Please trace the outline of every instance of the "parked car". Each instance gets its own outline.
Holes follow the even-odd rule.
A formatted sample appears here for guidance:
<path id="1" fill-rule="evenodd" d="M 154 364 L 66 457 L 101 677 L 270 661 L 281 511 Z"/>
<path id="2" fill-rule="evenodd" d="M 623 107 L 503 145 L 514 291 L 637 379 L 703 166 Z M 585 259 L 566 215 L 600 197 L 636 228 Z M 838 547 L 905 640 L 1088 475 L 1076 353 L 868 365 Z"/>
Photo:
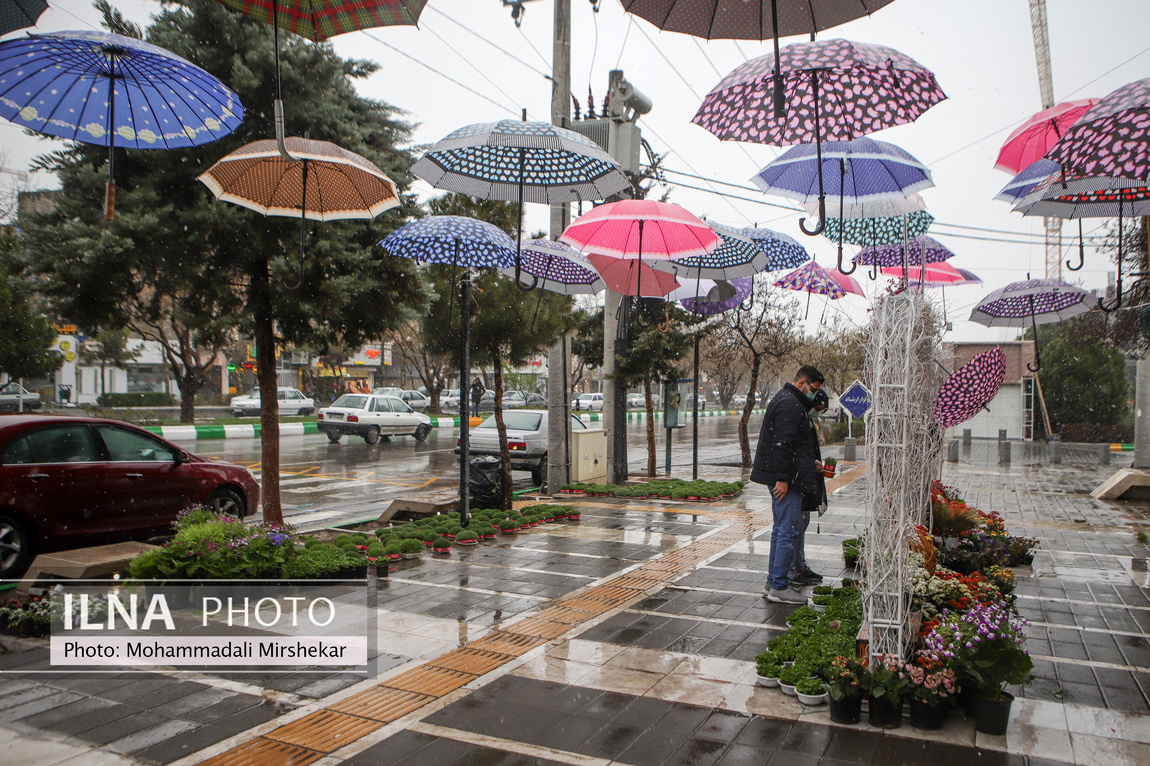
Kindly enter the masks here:
<path id="1" fill-rule="evenodd" d="M 276 390 L 280 414 L 293 414 L 304 416 L 312 414 L 315 410 L 315 401 L 297 389 L 288 387 L 281 387 Z M 259 415 L 261 408 L 261 396 L 258 387 L 252 389 L 247 395 L 233 397 L 230 403 L 232 415 L 236 417 Z"/>
<path id="2" fill-rule="evenodd" d="M 646 407 L 646 403 L 645 394 L 639 393 L 632 393 L 627 395 L 627 409 L 642 409 Z"/>
<path id="3" fill-rule="evenodd" d="M 522 391 L 514 390 L 506 390 L 503 394 L 502 405 L 504 409 L 517 409 L 527 407 L 527 397 Z"/>
<path id="4" fill-rule="evenodd" d="M 76 547 L 152 538 L 171 534 L 170 526 L 181 510 L 200 505 L 241 518 L 258 511 L 260 487 L 247 468 L 198 456 L 139 427 L 114 420 L 38 415 L 18 416 L 0 419 L 0 578 L 15 578 L 24 572 L 35 554 Z"/>
<path id="5" fill-rule="evenodd" d="M 431 402 L 430 398 L 421 392 L 413 390 L 406 390 L 401 392 L 399 398 L 405 402 L 414 410 L 426 413 L 430 406 Z"/>
<path id="6" fill-rule="evenodd" d="M 41 409 L 42 402 L 40 394 L 29 392 L 15 381 L 10 381 L 0 386 L 0 412 L 11 411 L 32 411 Z"/>
<path id="7" fill-rule="evenodd" d="M 382 438 L 409 435 L 422 442 L 426 439 L 431 430 L 431 419 L 424 414 L 415 412 L 399 397 L 362 394 L 343 394 L 329 407 L 321 409 L 318 415 L 318 429 L 327 435 L 329 442 L 336 443 L 346 434 L 362 437 L 367 444 L 376 444 Z"/>
<path id="8" fill-rule="evenodd" d="M 441 409 L 445 412 L 458 412 L 460 408 L 458 392 L 456 389 L 453 396 L 441 398 Z M 494 407 L 495 392 L 487 388 L 481 398 L 479 411 L 492 411 Z M 470 391 L 467 392 L 469 409 L 472 403 Z M 478 414 L 472 411 L 472 415 Z"/>
<path id="9" fill-rule="evenodd" d="M 458 411 L 459 405 L 459 389 L 444 389 L 440 395 L 440 409 L 445 412 L 450 411 Z"/>
<path id="10" fill-rule="evenodd" d="M 604 402 L 603 394 L 599 393 L 587 393 L 578 395 L 572 402 L 571 407 L 578 411 L 602 411 Z"/>
<path id="11" fill-rule="evenodd" d="M 546 479 L 548 447 L 548 411 L 531 409 L 506 412 L 504 416 L 512 469 L 530 471 L 534 483 L 541 486 Z M 495 416 L 490 416 L 470 431 L 470 452 L 472 456 L 482 455 L 499 456 L 500 452 L 498 431 Z M 589 427 L 577 416 L 571 415 L 571 431 L 585 430 Z M 456 454 L 460 453 L 457 440 Z"/>
<path id="12" fill-rule="evenodd" d="M 548 403 L 547 397 L 539 393 L 532 393 L 528 395 L 526 406 L 531 408 L 540 407 L 546 407 Z"/>
<path id="13" fill-rule="evenodd" d="M 391 396 L 401 397 L 404 392 L 404 389 L 396 387 L 380 387 L 372 390 L 372 395 Z"/>

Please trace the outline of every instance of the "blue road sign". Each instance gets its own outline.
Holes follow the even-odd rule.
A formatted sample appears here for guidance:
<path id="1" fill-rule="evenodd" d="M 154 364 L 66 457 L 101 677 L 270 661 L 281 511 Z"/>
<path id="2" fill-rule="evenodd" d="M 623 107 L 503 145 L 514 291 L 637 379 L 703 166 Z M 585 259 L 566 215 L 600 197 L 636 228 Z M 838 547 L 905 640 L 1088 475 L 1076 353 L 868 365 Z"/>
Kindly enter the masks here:
<path id="1" fill-rule="evenodd" d="M 839 398 L 840 404 L 856 419 L 864 416 L 869 410 L 871 406 L 871 397 L 870 393 L 861 382 L 856 380 Z"/>

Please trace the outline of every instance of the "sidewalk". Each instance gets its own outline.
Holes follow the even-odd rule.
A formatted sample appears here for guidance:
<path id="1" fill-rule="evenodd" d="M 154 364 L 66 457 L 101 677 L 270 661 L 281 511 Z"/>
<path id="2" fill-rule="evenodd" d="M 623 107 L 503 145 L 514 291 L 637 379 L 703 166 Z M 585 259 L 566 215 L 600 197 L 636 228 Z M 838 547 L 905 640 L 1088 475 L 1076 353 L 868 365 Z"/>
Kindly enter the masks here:
<path id="1" fill-rule="evenodd" d="M 942 732 L 831 725 L 826 712 L 754 685 L 753 657 L 784 623 L 789 609 L 762 599 L 770 530 L 770 496 L 754 484 L 733 503 L 697 504 L 591 498 L 577 502 L 584 515 L 579 525 L 547 525 L 509 542 L 500 540 L 443 559 L 406 562 L 379 584 L 379 676 L 370 679 L 307 672 L 232 676 L 150 673 L 91 676 L 18 676 L 17 668 L 48 668 L 46 649 L 32 648 L 0 656 L 0 741 L 9 762 L 53 763 L 592 764 L 938 763 L 1150 763 L 1150 549 L 1135 540 L 1135 529 L 1150 530 L 1150 505 L 1094 501 L 1088 494 L 1112 467 L 963 465 L 947 465 L 943 476 L 979 508 L 1001 511 L 1011 532 L 1042 540 L 1032 571 L 1019 570 L 1019 608 L 1030 621 L 1036 681 L 1020 692 L 1006 737 L 981 735 L 955 711 Z M 861 528 L 866 466 L 841 466 L 830 511 L 808 534 L 807 552 L 814 568 L 830 577 L 844 576 L 838 543 Z M 738 471 L 706 467 L 706 475 Z"/>

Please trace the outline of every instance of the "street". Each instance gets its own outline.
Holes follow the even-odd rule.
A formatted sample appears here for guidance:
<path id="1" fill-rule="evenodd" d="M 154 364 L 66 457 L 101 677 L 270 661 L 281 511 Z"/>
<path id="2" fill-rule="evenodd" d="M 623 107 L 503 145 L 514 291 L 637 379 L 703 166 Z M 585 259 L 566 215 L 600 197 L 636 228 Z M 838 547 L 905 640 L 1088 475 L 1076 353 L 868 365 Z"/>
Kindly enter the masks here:
<path id="1" fill-rule="evenodd" d="M 285 520 L 308 530 L 377 516 L 392 499 L 432 489 L 456 489 L 458 485 L 458 462 L 454 452 L 458 429 L 435 429 L 423 444 L 409 437 L 396 437 L 369 447 L 362 439 L 348 438 L 331 445 L 323 434 L 282 437 L 281 442 L 281 492 Z M 720 475 L 739 479 L 738 416 L 713 416 L 699 419 L 700 475 Z M 260 466 L 260 441 L 256 439 L 200 440 L 181 442 L 188 449 L 200 455 L 234 462 L 249 467 L 259 478 Z M 644 421 L 628 423 L 629 464 L 632 476 L 642 475 L 646 469 L 646 429 Z M 672 463 L 675 476 L 690 478 L 691 461 L 691 427 L 676 429 L 672 439 Z M 665 465 L 665 429 L 656 421 L 657 465 L 661 474 Z M 517 489 L 531 487 L 528 472 L 514 472 Z M 753 446 L 762 415 L 754 414 L 750 425 Z"/>

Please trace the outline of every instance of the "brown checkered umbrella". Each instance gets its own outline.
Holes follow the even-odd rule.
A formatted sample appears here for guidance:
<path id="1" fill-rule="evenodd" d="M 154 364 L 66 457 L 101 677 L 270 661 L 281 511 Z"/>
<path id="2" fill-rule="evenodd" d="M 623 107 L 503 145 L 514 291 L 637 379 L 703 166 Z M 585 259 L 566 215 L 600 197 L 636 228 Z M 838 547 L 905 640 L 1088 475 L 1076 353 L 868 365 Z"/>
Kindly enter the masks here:
<path id="1" fill-rule="evenodd" d="M 365 158 L 329 142 L 287 136 L 284 143 L 295 161 L 288 161 L 280 154 L 275 140 L 263 140 L 250 143 L 224 157 L 197 179 L 209 187 L 217 198 L 272 216 L 304 217 L 311 220 L 369 219 L 401 204 L 395 183 L 377 167 Z"/>

